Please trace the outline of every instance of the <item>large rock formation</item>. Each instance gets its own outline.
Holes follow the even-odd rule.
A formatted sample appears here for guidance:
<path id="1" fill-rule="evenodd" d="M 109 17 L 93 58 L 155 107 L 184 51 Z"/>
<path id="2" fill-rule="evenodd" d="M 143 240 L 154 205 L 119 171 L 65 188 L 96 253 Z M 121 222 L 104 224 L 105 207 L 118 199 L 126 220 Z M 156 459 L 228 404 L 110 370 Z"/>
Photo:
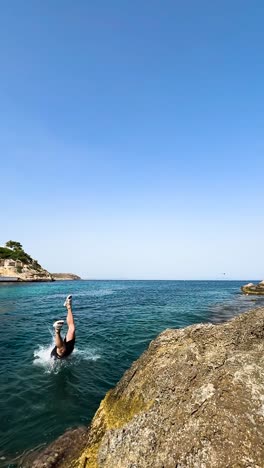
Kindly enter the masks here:
<path id="1" fill-rule="evenodd" d="M 8 241 L 4 247 L 0 247 L 0 281 L 53 281 L 58 279 L 65 280 L 73 280 L 80 279 L 79 276 L 67 273 L 66 274 L 62 273 L 51 274 L 40 265 L 37 260 L 35 260 L 28 254 L 24 251 L 22 246 L 19 242 L 13 241 Z"/>
<path id="2" fill-rule="evenodd" d="M 264 309 L 258 309 L 241 315 L 230 321 L 220 325 L 196 325 L 177 330 L 166 330 L 151 343 L 148 349 L 129 369 L 115 388 L 107 393 L 92 421 L 91 425 L 85 436 L 85 444 L 73 432 L 70 451 L 69 432 L 49 447 L 30 465 L 34 468 L 49 468 L 53 467 L 68 468 L 213 468 L 236 467 L 259 468 L 264 466 Z M 68 442 L 63 443 L 65 436 Z M 79 451 L 76 456 L 76 445 Z"/>
<path id="3" fill-rule="evenodd" d="M 52 277 L 57 281 L 72 280 L 79 280 L 82 278 L 77 275 L 69 273 L 52 273 Z"/>
<path id="4" fill-rule="evenodd" d="M 27 263 L 23 262 L 19 260 L 7 259 L 0 259 L 0 279 L 4 280 L 33 281 L 53 281 L 52 275 L 46 270 L 41 267 L 38 263 L 34 261 Z"/>
<path id="5" fill-rule="evenodd" d="M 262 281 L 255 285 L 253 283 L 249 283 L 241 287 L 242 292 L 246 294 L 259 295 L 264 295 L 264 281 Z"/>

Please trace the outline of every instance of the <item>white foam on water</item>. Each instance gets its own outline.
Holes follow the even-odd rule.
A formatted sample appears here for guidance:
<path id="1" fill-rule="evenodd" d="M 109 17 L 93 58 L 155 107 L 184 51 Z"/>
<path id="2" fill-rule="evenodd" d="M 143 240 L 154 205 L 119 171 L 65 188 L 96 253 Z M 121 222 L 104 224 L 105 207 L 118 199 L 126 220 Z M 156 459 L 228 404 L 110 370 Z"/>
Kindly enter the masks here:
<path id="1" fill-rule="evenodd" d="M 38 363 L 42 365 L 44 365 L 48 362 L 50 361 L 50 356 L 51 352 L 54 347 L 54 344 L 50 345 L 51 346 L 46 347 L 39 345 L 38 349 L 34 351 L 34 359 L 35 357 L 34 363 Z"/>
<path id="2" fill-rule="evenodd" d="M 33 365 L 36 365 L 41 367 L 44 368 L 45 372 L 49 373 L 58 370 L 57 361 L 53 358 L 51 358 L 51 352 L 54 347 L 54 343 L 53 343 L 48 346 L 44 346 L 40 345 L 38 347 L 34 352 L 34 356 Z"/>
<path id="3" fill-rule="evenodd" d="M 75 348 L 70 356 L 66 359 L 61 360 L 57 359 L 51 358 L 51 352 L 54 347 L 54 342 L 48 346 L 38 345 L 38 348 L 34 352 L 33 365 L 39 366 L 43 368 L 46 373 L 56 373 L 62 368 L 66 365 L 70 363 L 79 362 L 83 360 L 88 361 L 95 361 L 101 358 L 95 349 L 81 349 Z"/>
<path id="4" fill-rule="evenodd" d="M 81 349 L 75 348 L 72 354 L 72 356 L 78 358 L 78 360 L 95 361 L 96 361 L 102 357 L 97 353 L 95 349 Z"/>

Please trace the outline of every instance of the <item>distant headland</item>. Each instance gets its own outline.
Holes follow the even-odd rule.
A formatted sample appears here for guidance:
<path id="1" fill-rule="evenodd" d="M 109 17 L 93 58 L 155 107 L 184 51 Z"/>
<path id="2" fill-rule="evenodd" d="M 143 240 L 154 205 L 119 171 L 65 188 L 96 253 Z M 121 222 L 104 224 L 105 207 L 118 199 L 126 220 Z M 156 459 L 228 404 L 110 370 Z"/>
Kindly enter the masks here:
<path id="1" fill-rule="evenodd" d="M 49 282 L 59 280 L 77 280 L 82 279 L 78 276 L 70 273 L 51 273 L 44 269 L 38 262 L 25 252 L 20 242 L 12 241 L 11 240 L 6 243 L 4 247 L 0 247 L 0 282 L 5 281 L 10 282 L 14 281 L 25 282 Z"/>
<path id="2" fill-rule="evenodd" d="M 78 276 L 74 274 L 68 273 L 52 273 L 52 275 L 53 279 L 57 281 L 70 280 L 79 280 L 82 279 Z"/>

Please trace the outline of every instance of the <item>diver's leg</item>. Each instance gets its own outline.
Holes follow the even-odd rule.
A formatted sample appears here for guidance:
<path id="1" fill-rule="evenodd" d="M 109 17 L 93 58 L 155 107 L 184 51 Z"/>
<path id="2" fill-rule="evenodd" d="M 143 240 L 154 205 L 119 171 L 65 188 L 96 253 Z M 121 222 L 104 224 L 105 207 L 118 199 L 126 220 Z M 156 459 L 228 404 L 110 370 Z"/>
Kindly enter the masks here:
<path id="1" fill-rule="evenodd" d="M 63 320 L 58 320 L 60 321 L 55 322 L 53 326 L 54 326 L 55 330 L 55 344 L 57 348 L 57 350 L 56 351 L 59 356 L 61 356 L 65 353 L 66 349 L 65 343 L 64 342 L 61 337 L 60 332 L 64 322 Z"/>
<path id="2" fill-rule="evenodd" d="M 75 337 L 75 327 L 73 315 L 72 310 L 72 296 L 68 296 L 66 300 L 65 305 L 67 309 L 67 317 L 68 331 L 66 335 L 66 342 L 73 340 Z"/>
<path id="3" fill-rule="evenodd" d="M 57 348 L 57 354 L 60 356 L 64 354 L 66 350 L 66 347 L 62 338 L 61 339 L 60 330 L 59 330 L 55 332 L 55 344 Z"/>

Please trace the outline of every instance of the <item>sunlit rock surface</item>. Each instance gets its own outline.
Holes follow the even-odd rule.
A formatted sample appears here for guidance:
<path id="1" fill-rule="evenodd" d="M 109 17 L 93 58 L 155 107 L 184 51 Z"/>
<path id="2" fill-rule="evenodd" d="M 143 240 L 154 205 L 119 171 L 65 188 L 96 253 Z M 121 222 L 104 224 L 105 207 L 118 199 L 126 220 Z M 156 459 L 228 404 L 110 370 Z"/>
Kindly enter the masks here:
<path id="1" fill-rule="evenodd" d="M 79 280 L 82 278 L 77 275 L 70 273 L 52 273 L 52 275 L 53 279 L 57 281 L 72 280 Z"/>
<path id="2" fill-rule="evenodd" d="M 264 295 L 264 281 L 261 281 L 261 282 L 255 285 L 253 283 L 249 283 L 241 287 L 242 292 L 246 294 L 260 295 Z"/>
<path id="3" fill-rule="evenodd" d="M 196 325 L 177 330 L 166 330 L 153 341 L 146 352 L 132 365 L 115 388 L 106 395 L 93 419 L 89 429 L 76 438 L 76 434 L 68 432 L 40 454 L 30 466 L 41 468 L 61 467 L 84 468 L 177 468 L 191 467 L 196 468 L 246 467 L 264 467 L 264 308 L 242 314 L 230 321 L 220 325 Z"/>
<path id="4" fill-rule="evenodd" d="M 19 260 L 5 259 L 0 259 L 0 279 L 8 281 L 8 280 L 13 281 L 13 280 L 20 281 L 39 281 L 37 282 L 46 281 L 53 281 L 52 275 L 46 270 L 40 266 L 37 262 L 33 260 L 27 264 Z"/>

